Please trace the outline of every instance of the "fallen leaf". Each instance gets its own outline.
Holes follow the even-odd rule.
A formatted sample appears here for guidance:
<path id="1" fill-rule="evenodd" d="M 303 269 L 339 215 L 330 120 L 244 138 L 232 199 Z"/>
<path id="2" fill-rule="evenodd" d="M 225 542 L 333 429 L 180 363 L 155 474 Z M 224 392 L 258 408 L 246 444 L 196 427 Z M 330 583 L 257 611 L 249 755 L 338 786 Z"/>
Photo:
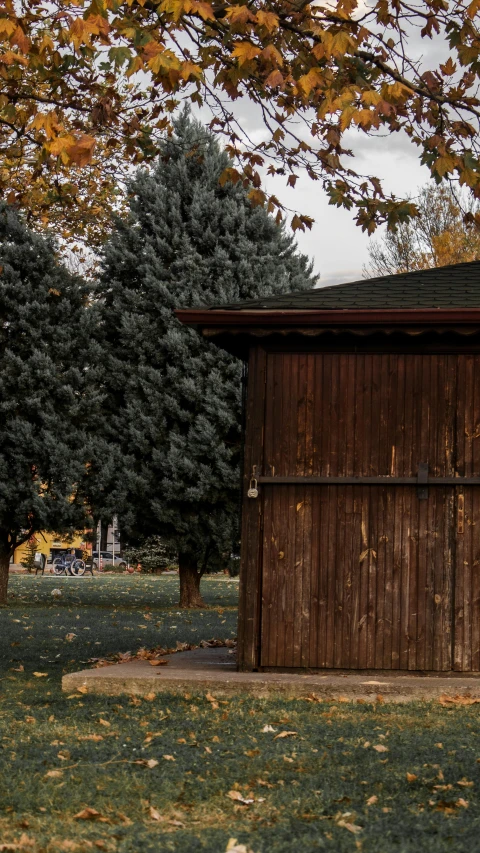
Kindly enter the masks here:
<path id="1" fill-rule="evenodd" d="M 161 821 L 165 820 L 165 819 L 157 809 L 152 806 L 151 805 L 149 812 L 150 818 L 153 820 L 157 821 Z"/>
<path id="2" fill-rule="evenodd" d="M 283 731 L 274 736 L 274 740 L 291 736 L 293 736 L 297 735 L 297 731 Z"/>
<path id="3" fill-rule="evenodd" d="M 338 822 L 337 820 L 337 826 L 344 828 L 351 832 L 351 833 L 356 834 L 362 831 L 362 827 L 343 820 L 339 820 Z"/>
<path id="4" fill-rule="evenodd" d="M 35 841 L 24 833 L 22 834 L 17 842 L 8 842 L 0 844 L 0 851 L 4 851 L 23 850 L 28 847 L 35 847 Z"/>
<path id="5" fill-rule="evenodd" d="M 36 672 L 37 671 L 33 672 L 33 675 L 38 678 L 44 677 L 48 677 L 48 673 Z"/>
<path id="6" fill-rule="evenodd" d="M 51 778 L 58 778 L 63 776 L 63 771 L 59 769 L 53 769 L 48 771 L 45 775 L 46 777 Z"/>
<path id="7" fill-rule="evenodd" d="M 111 725 L 112 724 L 108 721 L 102 718 L 101 718 L 98 720 L 99 724 L 100 724 L 106 727 L 110 727 Z"/>
<path id="8" fill-rule="evenodd" d="M 87 694 L 88 692 L 88 687 L 85 685 L 84 685 L 77 688 L 77 691 L 82 694 Z"/>
<path id="9" fill-rule="evenodd" d="M 367 800 L 366 805 L 368 806 L 376 804 L 378 801 L 378 797 L 379 796 L 373 795 Z"/>
<path id="10" fill-rule="evenodd" d="M 462 780 L 457 781 L 456 785 L 463 787 L 471 787 L 475 786 L 473 781 L 469 781 L 464 778 L 460 779 Z"/>
<path id="11" fill-rule="evenodd" d="M 261 731 L 264 733 L 272 733 L 276 731 L 272 726 L 267 724 L 264 727 Z"/>
<path id="12" fill-rule="evenodd" d="M 156 693 L 152 693 L 154 692 L 146 694 L 143 698 L 147 701 L 151 701 L 155 700 L 156 696 Z"/>
<path id="13" fill-rule="evenodd" d="M 78 740 L 81 741 L 91 741 L 98 742 L 103 740 L 104 739 L 102 735 L 98 734 L 88 734 L 90 735 L 78 736 Z"/>
<path id="14" fill-rule="evenodd" d="M 480 698 L 473 698 L 469 696 L 459 695 L 449 696 L 443 693 L 439 698 L 439 703 L 444 706 L 455 705 L 464 705 L 466 706 L 474 704 L 480 703 Z"/>
<path id="15" fill-rule="evenodd" d="M 239 792 L 235 790 L 230 790 L 226 796 L 235 801 L 237 801 L 245 805 L 249 805 L 255 802 L 253 798 L 244 798 Z"/>
<path id="16" fill-rule="evenodd" d="M 389 751 L 387 746 L 386 748 L 386 746 L 382 744 L 377 744 L 379 745 L 374 745 L 373 748 L 376 751 L 380 753 L 383 753 Z"/>
<path id="17" fill-rule="evenodd" d="M 19 665 L 21 666 L 14 668 L 10 668 L 15 672 L 24 672 L 24 667 L 23 665 Z"/>
<path id="18" fill-rule="evenodd" d="M 175 826 L 184 827 L 184 823 L 183 823 L 180 821 L 174 819 L 170 819 L 167 824 Z"/>
<path id="19" fill-rule="evenodd" d="M 230 838 L 227 844 L 226 853 L 252 853 L 251 849 L 246 846 L 247 845 L 242 844 L 238 844 L 236 838 Z"/>
<path id="20" fill-rule="evenodd" d="M 35 724 L 37 719 L 32 716 L 26 716 L 25 721 L 26 722 L 30 724 Z"/>
<path id="21" fill-rule="evenodd" d="M 206 696 L 207 701 L 209 701 L 213 710 L 215 710 L 219 708 L 219 704 L 215 697 L 213 696 L 208 692 L 207 691 Z"/>
<path id="22" fill-rule="evenodd" d="M 149 664 L 154 667 L 167 665 L 169 661 L 161 659 L 163 660 L 151 660 L 150 659 Z"/>
<path id="23" fill-rule="evenodd" d="M 65 640 L 69 642 L 71 642 L 75 639 L 77 635 L 74 633 L 69 633 L 65 636 Z"/>
<path id="24" fill-rule="evenodd" d="M 406 778 L 409 783 L 411 783 L 417 780 L 417 775 L 412 773 L 407 772 L 406 774 Z"/>
<path id="25" fill-rule="evenodd" d="M 168 761 L 176 761 L 175 757 L 171 755 L 167 754 L 168 755 L 163 755 L 163 758 Z M 158 763 L 157 761 L 156 763 Z"/>
<path id="26" fill-rule="evenodd" d="M 469 802 L 462 798 L 459 798 L 456 802 L 457 807 L 468 808 Z"/>
<path id="27" fill-rule="evenodd" d="M 95 809 L 90 807 L 86 807 L 78 813 L 74 815 L 74 819 L 83 820 L 89 820 L 93 821 L 98 820 L 107 820 L 102 817 L 101 813 Z"/>
<path id="28" fill-rule="evenodd" d="M 148 759 L 146 762 L 146 766 L 152 769 L 158 765 L 159 764 L 158 760 L 154 759 Z"/>

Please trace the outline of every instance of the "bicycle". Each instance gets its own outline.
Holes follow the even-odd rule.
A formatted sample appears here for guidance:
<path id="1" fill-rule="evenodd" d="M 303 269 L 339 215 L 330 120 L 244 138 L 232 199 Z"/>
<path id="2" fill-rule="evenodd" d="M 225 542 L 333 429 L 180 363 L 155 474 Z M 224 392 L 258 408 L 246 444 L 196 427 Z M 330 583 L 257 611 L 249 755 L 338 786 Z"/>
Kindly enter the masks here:
<path id="1" fill-rule="evenodd" d="M 72 576 L 83 576 L 86 570 L 86 565 L 83 560 L 75 558 L 72 560 L 67 561 L 64 557 L 57 557 L 53 562 L 54 575 L 60 575 L 64 574 Z"/>

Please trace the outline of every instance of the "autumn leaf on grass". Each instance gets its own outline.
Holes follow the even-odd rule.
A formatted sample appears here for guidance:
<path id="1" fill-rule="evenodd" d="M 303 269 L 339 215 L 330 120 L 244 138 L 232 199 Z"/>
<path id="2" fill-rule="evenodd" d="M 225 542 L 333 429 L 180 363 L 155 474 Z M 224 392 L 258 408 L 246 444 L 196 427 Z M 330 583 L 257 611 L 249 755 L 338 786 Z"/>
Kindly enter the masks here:
<path id="1" fill-rule="evenodd" d="M 473 698 L 469 696 L 459 695 L 450 696 L 442 694 L 439 699 L 439 703 L 443 706 L 448 707 L 452 705 L 464 706 L 480 703 L 480 698 Z"/>
<path id="2" fill-rule="evenodd" d="M 110 822 L 108 818 L 103 817 L 100 812 L 95 809 L 90 807 L 86 807 L 78 813 L 74 815 L 74 819 L 83 820 L 97 821 L 102 822 Z"/>
<path id="3" fill-rule="evenodd" d="M 387 746 L 386 748 L 386 746 L 382 744 L 377 744 L 379 745 L 374 745 L 372 748 L 376 751 L 380 753 L 383 753 L 389 751 Z"/>
<path id="4" fill-rule="evenodd" d="M 253 853 L 253 851 L 245 845 L 237 843 L 237 838 L 230 838 L 227 844 L 226 853 Z"/>
<path id="5" fill-rule="evenodd" d="M 233 800 L 241 803 L 245 805 L 249 805 L 254 803 L 254 798 L 244 798 L 238 791 L 232 790 L 227 793 L 228 797 Z"/>
<path id="6" fill-rule="evenodd" d="M 351 833 L 356 834 L 362 831 L 363 827 L 356 825 L 342 819 L 337 821 L 337 826 L 344 828 L 351 832 Z"/>
<path id="7" fill-rule="evenodd" d="M 165 755 L 163 755 L 164 760 L 171 761 L 176 761 L 175 757 L 171 755 L 167 754 Z"/>
<path id="8" fill-rule="evenodd" d="M 102 735 L 98 734 L 90 734 L 88 735 L 78 736 L 78 740 L 81 741 L 91 741 L 98 742 L 103 740 L 104 739 Z"/>
<path id="9" fill-rule="evenodd" d="M 63 771 L 59 769 L 53 769 L 46 772 L 45 777 L 50 778 L 58 778 L 63 776 Z"/>
<path id="10" fill-rule="evenodd" d="M 157 809 L 152 806 L 151 806 L 149 811 L 149 815 L 152 820 L 159 821 L 164 821 L 166 820 Z"/>
<path id="11" fill-rule="evenodd" d="M 369 806 L 376 804 L 378 802 L 378 798 L 376 795 L 372 795 L 366 802 L 366 805 Z"/>
<path id="12" fill-rule="evenodd" d="M 23 832 L 18 841 L 19 842 L 14 842 L 0 843 L 0 851 L 5 851 L 24 850 L 30 847 L 35 847 L 35 840 L 29 837 Z"/>
<path id="13" fill-rule="evenodd" d="M 267 724 L 264 727 L 261 731 L 263 732 L 261 733 L 273 733 L 277 730 L 272 727 L 272 726 Z"/>
<path id="14" fill-rule="evenodd" d="M 35 671 L 34 673 L 33 671 L 33 675 L 38 678 L 44 677 L 48 677 L 48 673 L 39 672 Z"/>
<path id="15" fill-rule="evenodd" d="M 111 725 L 112 724 L 108 721 L 102 718 L 101 718 L 98 720 L 99 724 L 100 724 L 106 727 L 110 727 Z"/>
<path id="16" fill-rule="evenodd" d="M 134 764 L 145 766 L 149 768 L 152 769 L 158 765 L 159 761 L 155 759 L 138 759 L 133 762 Z"/>
<path id="17" fill-rule="evenodd" d="M 291 736 L 296 736 L 298 732 L 294 731 L 283 731 L 274 736 L 274 740 L 276 739 L 285 738 Z"/>
<path id="18" fill-rule="evenodd" d="M 11 671 L 18 672 L 24 672 L 24 667 L 23 665 L 19 665 L 21 666 L 15 668 L 11 668 Z"/>
<path id="19" fill-rule="evenodd" d="M 205 697 L 210 704 L 211 704 L 212 710 L 215 710 L 219 708 L 219 704 L 215 697 L 209 692 L 207 692 Z"/>

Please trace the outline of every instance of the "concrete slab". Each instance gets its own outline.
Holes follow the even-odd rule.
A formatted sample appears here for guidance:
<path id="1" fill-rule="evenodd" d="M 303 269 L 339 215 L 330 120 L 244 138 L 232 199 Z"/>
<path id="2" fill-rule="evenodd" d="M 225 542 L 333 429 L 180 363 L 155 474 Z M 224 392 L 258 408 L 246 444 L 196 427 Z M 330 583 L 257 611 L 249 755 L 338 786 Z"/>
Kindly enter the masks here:
<path id="1" fill-rule="evenodd" d="M 87 687 L 89 693 L 108 695 L 162 693 L 184 693 L 194 691 L 209 691 L 218 698 L 228 698 L 235 694 L 246 694 L 259 698 L 277 697 L 294 698 L 308 697 L 313 694 L 320 699 L 375 702 L 380 695 L 385 702 L 400 702 L 437 699 L 442 695 L 480 699 L 480 673 L 469 676 L 455 673 L 434 675 L 328 671 L 307 673 L 291 672 L 236 672 L 235 657 L 224 648 L 212 648 L 178 653 L 168 656 L 168 666 L 153 667 L 146 661 L 136 661 L 68 674 L 63 677 L 62 689 L 70 693 L 81 687 Z"/>

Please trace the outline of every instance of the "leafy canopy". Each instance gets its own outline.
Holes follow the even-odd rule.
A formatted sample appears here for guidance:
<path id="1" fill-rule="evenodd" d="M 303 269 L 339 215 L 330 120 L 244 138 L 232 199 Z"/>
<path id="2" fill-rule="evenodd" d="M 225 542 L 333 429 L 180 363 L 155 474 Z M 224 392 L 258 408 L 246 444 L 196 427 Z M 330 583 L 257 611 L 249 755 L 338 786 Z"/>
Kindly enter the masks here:
<path id="1" fill-rule="evenodd" d="M 347 133 L 353 127 L 364 133 L 405 131 L 436 180 L 456 178 L 480 198 L 479 135 L 480 100 L 477 89 L 480 64 L 479 0 L 460 4 L 441 0 L 396 1 L 376 0 L 368 5 L 351 0 L 308 3 L 303 0 L 256 0 L 233 3 L 216 0 L 56 0 L 50 2 L 4 0 L 0 15 L 0 149 L 1 153 L 0 190 L 25 208 L 34 220 L 66 220 L 66 231 L 79 229 L 91 240 L 100 239 L 109 212 L 119 203 L 114 188 L 129 162 L 139 163 L 156 155 L 161 136 L 171 129 L 171 113 L 182 98 L 211 108 L 214 125 L 226 135 L 235 164 L 226 169 L 229 179 L 248 181 L 252 204 L 265 202 L 258 168 L 284 174 L 288 183 L 294 185 L 300 168 L 305 168 L 312 179 L 320 180 L 332 204 L 354 210 L 359 226 L 371 232 L 380 221 L 395 224 L 416 212 L 413 203 L 384 196 L 376 176 L 362 176 L 350 167 Z M 265 132 L 260 143 L 251 140 L 231 104 L 243 96 L 255 104 Z M 417 59 L 433 37 L 436 41 L 430 66 Z M 309 217 L 295 215 L 292 228 L 310 227 Z M 272 195 L 266 200 L 271 211 L 282 207 Z M 419 35 L 427 45 L 418 49 Z"/>

